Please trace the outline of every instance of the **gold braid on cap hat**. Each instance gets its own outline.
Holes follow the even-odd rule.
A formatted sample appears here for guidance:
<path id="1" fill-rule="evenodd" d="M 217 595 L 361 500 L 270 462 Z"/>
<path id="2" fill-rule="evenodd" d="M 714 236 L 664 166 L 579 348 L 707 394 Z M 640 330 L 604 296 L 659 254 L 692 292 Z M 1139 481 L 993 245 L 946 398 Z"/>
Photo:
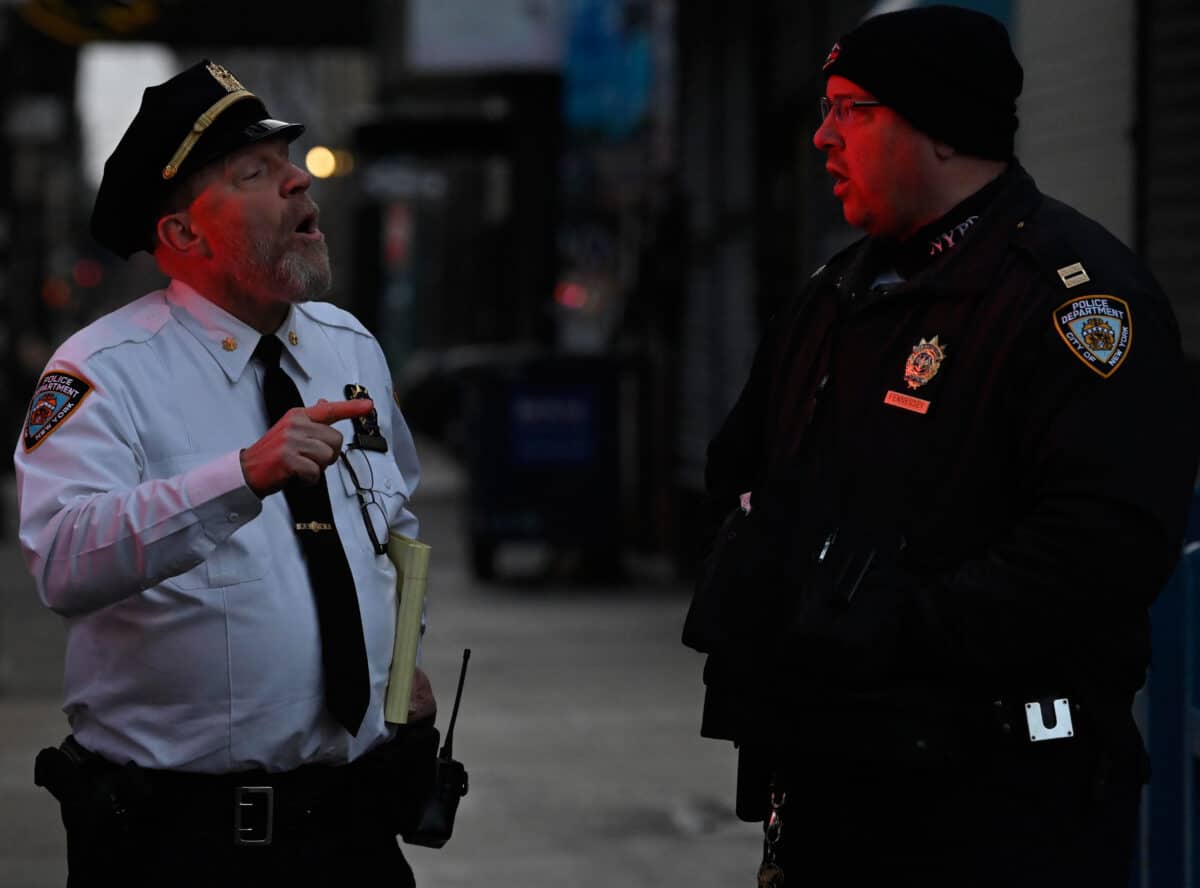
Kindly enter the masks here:
<path id="1" fill-rule="evenodd" d="M 162 175 L 163 180 L 170 180 L 176 175 L 192 149 L 206 130 L 227 107 L 244 98 L 257 98 L 240 84 L 240 83 L 227 69 L 222 66 L 209 63 L 206 70 L 227 90 L 227 94 L 212 105 L 198 117 L 190 131 L 163 170 Z"/>

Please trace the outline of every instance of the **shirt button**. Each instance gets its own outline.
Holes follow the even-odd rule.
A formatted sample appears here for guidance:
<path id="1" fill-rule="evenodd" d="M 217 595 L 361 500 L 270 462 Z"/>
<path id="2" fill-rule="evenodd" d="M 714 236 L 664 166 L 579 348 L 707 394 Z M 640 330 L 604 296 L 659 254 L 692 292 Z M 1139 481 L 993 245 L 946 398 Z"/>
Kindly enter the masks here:
<path id="1" fill-rule="evenodd" d="M 240 516 L 238 512 L 234 511 L 228 513 L 227 518 L 230 523 L 236 523 Z"/>
<path id="2" fill-rule="evenodd" d="M 391 490 L 393 485 L 391 479 L 385 479 L 384 485 L 386 489 Z"/>

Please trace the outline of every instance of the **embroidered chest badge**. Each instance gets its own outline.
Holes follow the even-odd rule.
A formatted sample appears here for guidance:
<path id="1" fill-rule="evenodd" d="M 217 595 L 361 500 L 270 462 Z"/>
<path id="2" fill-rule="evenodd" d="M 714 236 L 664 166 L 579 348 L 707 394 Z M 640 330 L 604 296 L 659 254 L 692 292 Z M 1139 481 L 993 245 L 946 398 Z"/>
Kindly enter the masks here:
<path id="1" fill-rule="evenodd" d="M 40 445 L 48 436 L 65 422 L 93 389 L 92 384 L 78 375 L 61 371 L 55 371 L 44 375 L 38 384 L 31 400 L 22 438 L 25 451 L 30 452 Z"/>
<path id="2" fill-rule="evenodd" d="M 930 382 L 938 372 L 946 356 L 946 347 L 940 343 L 938 335 L 931 340 L 921 339 L 906 360 L 904 378 L 909 391 L 916 390 Z M 931 401 L 896 391 L 888 390 L 883 401 L 886 405 L 923 415 L 929 412 Z"/>
<path id="3" fill-rule="evenodd" d="M 1112 375 L 1124 360 L 1132 343 L 1132 326 L 1128 303 L 1111 295 L 1091 295 L 1063 303 L 1055 312 L 1054 319 L 1056 330 L 1075 356 L 1093 371 L 1106 378 Z"/>
<path id="4" fill-rule="evenodd" d="M 928 341 L 923 337 L 918 344 L 914 346 L 905 366 L 905 380 L 909 389 L 914 390 L 929 383 L 938 372 L 946 355 L 945 347 L 939 342 L 939 336 L 934 336 L 932 340 Z"/>

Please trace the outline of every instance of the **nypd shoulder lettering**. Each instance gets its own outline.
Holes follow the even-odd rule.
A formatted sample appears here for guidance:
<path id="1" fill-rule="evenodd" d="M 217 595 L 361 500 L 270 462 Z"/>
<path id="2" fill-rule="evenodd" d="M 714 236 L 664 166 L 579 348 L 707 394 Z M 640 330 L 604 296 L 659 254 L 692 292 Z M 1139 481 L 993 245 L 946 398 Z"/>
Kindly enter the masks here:
<path id="1" fill-rule="evenodd" d="M 23 445 L 26 452 L 30 452 L 40 445 L 44 440 L 71 417 L 81 403 L 93 389 L 92 384 L 78 375 L 62 371 L 46 373 L 39 382 L 31 401 L 23 433 Z"/>
<path id="2" fill-rule="evenodd" d="M 1112 295 L 1090 295 L 1062 303 L 1055 312 L 1054 321 L 1057 332 L 1075 356 L 1093 371 L 1106 378 L 1115 372 L 1127 356 L 1132 343 L 1132 324 L 1128 303 Z"/>

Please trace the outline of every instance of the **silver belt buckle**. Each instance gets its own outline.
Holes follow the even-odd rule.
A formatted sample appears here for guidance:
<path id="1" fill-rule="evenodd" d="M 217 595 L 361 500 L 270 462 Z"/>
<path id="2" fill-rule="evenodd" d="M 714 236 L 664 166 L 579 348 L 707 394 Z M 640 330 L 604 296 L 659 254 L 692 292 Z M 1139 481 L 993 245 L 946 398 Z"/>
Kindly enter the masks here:
<path id="1" fill-rule="evenodd" d="M 1071 716 L 1069 699 L 1065 698 L 1049 699 L 1049 698 L 1025 703 L 1025 714 L 1031 742 L 1071 738 L 1073 734 L 1073 724 Z M 1046 714 L 1052 705 L 1054 721 L 1050 727 L 1046 723 Z"/>
<path id="2" fill-rule="evenodd" d="M 234 824 L 235 828 L 234 843 L 238 845 L 271 845 L 273 834 L 274 798 L 274 788 L 270 786 L 240 786 L 235 789 L 234 810 Z"/>

